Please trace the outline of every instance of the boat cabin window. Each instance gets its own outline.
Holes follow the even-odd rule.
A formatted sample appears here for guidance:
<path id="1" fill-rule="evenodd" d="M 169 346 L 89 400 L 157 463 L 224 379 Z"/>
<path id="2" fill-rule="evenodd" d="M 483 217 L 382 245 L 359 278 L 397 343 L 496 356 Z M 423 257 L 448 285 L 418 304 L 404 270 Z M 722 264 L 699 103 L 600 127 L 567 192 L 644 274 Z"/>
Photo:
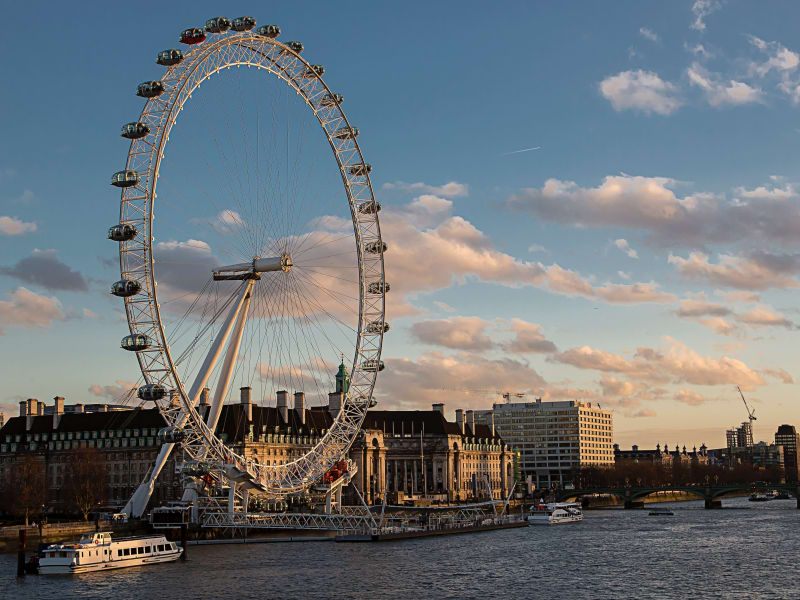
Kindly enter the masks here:
<path id="1" fill-rule="evenodd" d="M 122 556 L 122 550 L 120 549 L 118 549 L 117 553 L 118 557 L 121 556 Z"/>
<path id="2" fill-rule="evenodd" d="M 164 551 L 164 545 L 160 544 L 159 546 L 158 544 L 158 551 Z"/>

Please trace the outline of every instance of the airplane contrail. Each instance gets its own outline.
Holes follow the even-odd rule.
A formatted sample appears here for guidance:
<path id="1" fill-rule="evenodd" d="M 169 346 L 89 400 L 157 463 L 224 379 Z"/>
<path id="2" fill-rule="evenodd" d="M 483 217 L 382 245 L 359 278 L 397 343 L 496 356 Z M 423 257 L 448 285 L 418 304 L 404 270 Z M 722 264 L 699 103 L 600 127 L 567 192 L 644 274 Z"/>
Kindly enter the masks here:
<path id="1" fill-rule="evenodd" d="M 527 152 L 541 149 L 541 146 L 535 146 L 537 147 L 533 147 L 509 152 L 502 154 L 502 156 L 514 154 Z"/>

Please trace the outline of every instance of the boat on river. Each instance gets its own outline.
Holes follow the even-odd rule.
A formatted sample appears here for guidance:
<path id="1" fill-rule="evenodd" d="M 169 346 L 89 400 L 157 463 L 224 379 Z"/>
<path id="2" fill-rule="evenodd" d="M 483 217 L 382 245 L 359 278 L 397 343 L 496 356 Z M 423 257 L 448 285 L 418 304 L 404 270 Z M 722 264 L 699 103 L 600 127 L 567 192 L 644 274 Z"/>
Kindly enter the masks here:
<path id="1" fill-rule="evenodd" d="M 650 516 L 674 516 L 674 512 L 672 510 L 665 508 L 651 508 L 648 514 Z"/>
<path id="2" fill-rule="evenodd" d="M 551 525 L 579 522 L 583 520 L 581 505 L 577 503 L 550 503 L 531 506 L 527 521 L 534 526 L 540 524 Z"/>
<path id="3" fill-rule="evenodd" d="M 116 538 L 112 540 L 111 532 L 101 532 L 82 539 L 76 543 L 64 543 L 52 544 L 43 549 L 39 561 L 39 574 L 73 574 L 155 564 L 174 561 L 178 559 L 183 549 L 161 535 Z"/>
<path id="4" fill-rule="evenodd" d="M 749 496 L 749 501 L 754 502 L 764 502 L 772 500 L 772 495 L 759 492 L 754 492 Z"/>

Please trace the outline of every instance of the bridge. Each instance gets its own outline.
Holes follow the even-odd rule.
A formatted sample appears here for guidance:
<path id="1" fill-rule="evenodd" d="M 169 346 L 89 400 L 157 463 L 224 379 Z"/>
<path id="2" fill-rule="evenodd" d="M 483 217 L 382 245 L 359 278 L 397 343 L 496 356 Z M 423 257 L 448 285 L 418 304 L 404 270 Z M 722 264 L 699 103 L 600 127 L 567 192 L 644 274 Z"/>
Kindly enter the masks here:
<path id="1" fill-rule="evenodd" d="M 588 498 L 595 495 L 608 495 L 617 497 L 622 500 L 625 508 L 634 508 L 635 504 L 651 494 L 675 492 L 682 492 L 696 496 L 704 501 L 706 509 L 721 508 L 721 497 L 733 493 L 747 493 L 759 491 L 764 492 L 773 490 L 786 492 L 797 499 L 797 509 L 800 509 L 800 483 L 771 484 L 767 483 L 748 483 L 712 484 L 706 483 L 691 485 L 643 486 L 633 486 L 629 485 L 614 487 L 604 487 L 580 489 L 560 489 L 555 491 L 555 500 L 561 502 L 582 498 L 584 503 L 588 503 Z"/>

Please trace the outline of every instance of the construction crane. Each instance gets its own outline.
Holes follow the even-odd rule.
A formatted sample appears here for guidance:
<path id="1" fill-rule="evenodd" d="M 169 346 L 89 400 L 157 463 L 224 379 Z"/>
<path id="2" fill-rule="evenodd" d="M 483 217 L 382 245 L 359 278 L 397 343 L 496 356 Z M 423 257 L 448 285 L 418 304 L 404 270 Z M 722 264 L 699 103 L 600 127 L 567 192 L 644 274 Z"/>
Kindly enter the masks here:
<path id="1" fill-rule="evenodd" d="M 749 422 L 750 426 L 750 430 L 751 436 L 753 429 L 753 421 L 757 420 L 754 409 L 751 409 L 748 404 L 739 386 L 737 384 L 737 389 L 739 393 L 746 408 L 748 415 Z"/>

